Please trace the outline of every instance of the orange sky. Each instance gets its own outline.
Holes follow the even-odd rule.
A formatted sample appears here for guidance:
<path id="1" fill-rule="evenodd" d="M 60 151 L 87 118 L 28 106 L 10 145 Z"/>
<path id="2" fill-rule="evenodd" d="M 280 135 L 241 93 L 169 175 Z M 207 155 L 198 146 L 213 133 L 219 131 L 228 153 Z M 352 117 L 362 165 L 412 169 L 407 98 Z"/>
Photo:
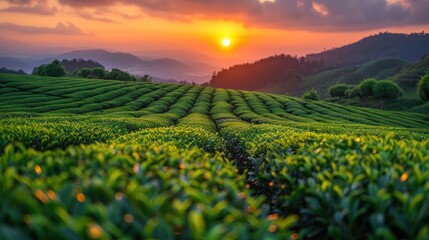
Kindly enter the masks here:
<path id="1" fill-rule="evenodd" d="M 429 20 L 424 19 L 416 24 L 392 24 L 392 26 L 372 27 L 371 23 L 360 22 L 356 20 L 356 29 L 352 26 L 348 29 L 342 25 L 337 29 L 331 27 L 326 30 L 322 28 L 311 29 L 310 25 L 318 22 L 302 23 L 302 28 L 281 23 L 277 24 L 276 19 L 261 15 L 259 22 L 254 22 L 246 12 L 230 16 L 217 16 L 222 9 L 218 9 L 207 12 L 195 2 L 195 12 L 181 10 L 196 0 L 176 0 L 184 4 L 175 6 L 181 11 L 167 18 L 169 10 L 153 10 L 135 3 L 129 4 L 124 1 L 118 4 L 100 0 L 93 2 L 100 2 L 100 7 L 83 5 L 75 6 L 74 3 L 84 4 L 81 0 L 66 4 L 67 0 L 47 0 L 43 1 L 21 0 L 0 0 L 0 35 L 9 39 L 33 45 L 50 46 L 60 46 L 72 48 L 101 48 L 134 53 L 148 50 L 171 49 L 193 51 L 220 58 L 231 58 L 237 61 L 246 60 L 253 60 L 277 53 L 281 53 L 302 55 L 344 45 L 358 40 L 370 34 L 374 34 L 381 31 L 404 32 L 420 32 L 429 30 L 428 24 Z M 309 1 L 312 18 L 326 19 L 332 15 L 328 4 Z M 407 1 L 389 0 L 387 6 L 406 7 Z M 221 39 L 226 36 L 231 37 L 232 45 L 228 48 L 221 48 Z M 274 4 L 269 2 L 263 3 L 254 3 L 249 8 L 266 4 Z M 297 1 L 297 7 L 301 6 L 306 1 Z M 291 20 L 278 19 L 286 23 Z M 297 20 L 294 25 L 301 23 Z M 220 7 L 214 4 L 213 8 Z M 363 26 L 368 23 L 368 27 Z"/>

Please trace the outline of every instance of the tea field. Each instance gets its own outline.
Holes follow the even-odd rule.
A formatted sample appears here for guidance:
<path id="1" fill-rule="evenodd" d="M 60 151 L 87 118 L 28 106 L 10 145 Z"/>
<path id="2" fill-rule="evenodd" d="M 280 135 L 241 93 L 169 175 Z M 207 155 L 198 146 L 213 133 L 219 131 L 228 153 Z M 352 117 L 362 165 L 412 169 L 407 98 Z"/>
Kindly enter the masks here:
<path id="1" fill-rule="evenodd" d="M 352 107 L 279 95 L 185 85 L 161 84 L 68 78 L 56 78 L 0 74 L 0 239 L 294 239 L 429 239 L 429 115 Z"/>

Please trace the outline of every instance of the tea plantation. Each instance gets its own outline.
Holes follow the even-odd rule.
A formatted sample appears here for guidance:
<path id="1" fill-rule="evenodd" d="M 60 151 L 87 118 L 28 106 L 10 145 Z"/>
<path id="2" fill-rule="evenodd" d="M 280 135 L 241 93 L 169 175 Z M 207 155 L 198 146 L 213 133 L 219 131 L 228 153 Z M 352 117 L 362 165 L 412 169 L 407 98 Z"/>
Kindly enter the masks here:
<path id="1" fill-rule="evenodd" d="M 294 239 L 429 239 L 429 115 L 358 108 L 271 94 L 191 86 L 69 78 L 56 78 L 1 74 L 0 80 L 0 239 Z"/>

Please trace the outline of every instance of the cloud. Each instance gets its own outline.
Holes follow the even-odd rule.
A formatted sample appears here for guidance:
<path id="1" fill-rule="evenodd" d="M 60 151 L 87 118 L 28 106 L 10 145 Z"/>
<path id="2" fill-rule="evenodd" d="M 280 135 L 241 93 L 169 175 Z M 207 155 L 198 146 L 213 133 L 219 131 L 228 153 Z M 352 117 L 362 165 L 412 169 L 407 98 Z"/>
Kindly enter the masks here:
<path id="1" fill-rule="evenodd" d="M 30 0 L 7 0 L 7 2 L 11 4 L 11 6 L 4 8 L 0 9 L 0 12 L 24 13 L 43 15 L 54 15 L 57 11 L 57 9 L 53 7 L 49 6 L 49 5 L 46 0 L 36 1 L 34 2 Z"/>
<path id="2" fill-rule="evenodd" d="M 80 10 L 82 11 L 78 11 L 77 14 L 78 15 L 83 18 L 90 20 L 92 20 L 107 23 L 115 23 L 117 22 L 109 18 L 103 17 L 98 14 L 92 12 L 84 11 Z"/>
<path id="3" fill-rule="evenodd" d="M 54 27 L 42 27 L 30 26 L 20 25 L 8 22 L 2 22 L 4 23 L 0 23 L 0 31 L 10 31 L 23 33 L 28 34 L 49 34 L 72 35 L 84 35 L 84 34 L 80 28 L 69 22 L 65 23 L 59 23 Z"/>
<path id="4" fill-rule="evenodd" d="M 429 24 L 429 15 L 427 11 L 429 4 L 429 0 L 312 0 L 272 0 L 268 1 L 254 0 L 217 0 L 213 1 L 191 0 L 74 0 L 57 0 L 62 4 L 77 8 L 85 7 L 90 8 L 106 7 L 120 4 L 138 6 L 146 13 L 168 19 L 174 18 L 187 20 L 196 18 L 203 19 L 216 19 L 240 21 L 249 26 L 261 26 L 286 29 L 300 29 L 322 31 L 350 31 L 367 30 L 388 27 L 423 25 Z"/>

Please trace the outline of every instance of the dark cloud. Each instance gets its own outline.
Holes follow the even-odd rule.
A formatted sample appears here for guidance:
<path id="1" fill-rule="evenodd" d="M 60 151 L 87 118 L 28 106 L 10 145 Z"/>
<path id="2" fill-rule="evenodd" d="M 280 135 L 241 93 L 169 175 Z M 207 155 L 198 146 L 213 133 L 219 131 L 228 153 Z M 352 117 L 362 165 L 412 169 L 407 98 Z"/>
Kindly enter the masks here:
<path id="1" fill-rule="evenodd" d="M 203 19 L 216 19 L 240 21 L 249 26 L 258 26 L 287 29 L 300 29 L 318 31 L 351 31 L 366 30 L 389 27 L 420 25 L 429 24 L 429 0 L 279 0 L 271 1 L 249 0 L 58 0 L 61 4 L 69 6 L 78 10 L 84 8 L 96 8 L 111 7 L 117 4 L 132 5 L 140 8 L 147 14 L 168 19 L 179 19 L 186 20 L 198 18 Z M 9 2 L 26 4 L 31 0 L 8 0 Z"/>
<path id="2" fill-rule="evenodd" d="M 5 23 L 0 23 L 0 31 L 10 31 L 19 32 L 27 34 L 49 34 L 72 35 L 82 35 L 84 34 L 80 28 L 69 22 L 65 23 L 59 23 L 54 27 L 41 27 L 29 26 L 14 24 L 15 23 L 3 22 Z"/>
<path id="3" fill-rule="evenodd" d="M 402 26 L 421 24 L 429 24 L 429 15 L 427 11 L 429 8 L 429 0 L 328 0 L 316 0 L 312 1 L 304 0 L 285 0 L 267 1 L 262 3 L 258 0 L 226 0 L 212 1 L 190 0 L 162 0 L 142 1 L 134 0 L 132 3 L 141 7 L 149 12 L 153 12 L 162 14 L 166 17 L 173 15 L 184 15 L 199 16 L 203 18 L 216 18 L 220 16 L 225 19 L 240 20 L 248 25 L 267 26 L 275 28 L 300 29 L 331 31 L 342 31 L 346 30 L 350 31 L 374 29 L 383 27 Z"/>

